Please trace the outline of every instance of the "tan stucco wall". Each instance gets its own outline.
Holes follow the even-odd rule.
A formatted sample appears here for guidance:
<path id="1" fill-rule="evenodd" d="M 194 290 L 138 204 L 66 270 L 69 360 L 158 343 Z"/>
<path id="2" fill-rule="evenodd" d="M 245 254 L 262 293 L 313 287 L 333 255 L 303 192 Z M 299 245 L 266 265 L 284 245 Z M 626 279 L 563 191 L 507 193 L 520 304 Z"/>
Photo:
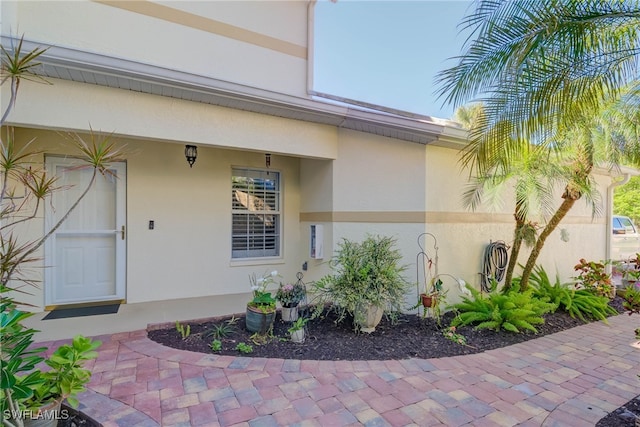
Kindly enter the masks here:
<path id="1" fill-rule="evenodd" d="M 307 242 L 301 243 L 299 220 L 300 203 L 299 160 L 291 157 L 272 156 L 271 169 L 281 173 L 283 196 L 283 253 L 279 259 L 243 261 L 232 261 L 230 252 L 231 218 L 231 166 L 265 168 L 263 154 L 201 147 L 195 164 L 191 170 L 184 157 L 184 145 L 116 138 L 119 144 L 125 145 L 127 169 L 127 303 L 217 295 L 244 293 L 250 292 L 248 277 L 253 272 L 259 274 L 276 269 L 282 274 L 284 280 L 293 281 L 303 261 Z M 32 148 L 47 154 L 75 154 L 63 137 L 56 132 L 27 129 L 16 129 L 16 140 L 25 142 L 35 138 Z M 43 222 L 39 218 L 22 230 L 24 239 L 34 237 L 43 232 Z M 41 309 L 44 305 L 44 295 L 41 288 L 34 291 L 28 301 Z M 155 230 L 148 230 L 148 220 L 155 220 Z M 43 269 L 39 268 L 33 271 L 39 280 Z"/>
<path id="2" fill-rule="evenodd" d="M 9 118 L 9 123 L 18 126 L 83 131 L 87 131 L 91 128 L 127 137 L 172 141 L 222 147 L 318 158 L 334 158 L 337 154 L 337 132 L 334 127 L 237 110 L 136 92 L 49 78 L 50 85 L 25 81 L 21 81 L 19 99 Z M 4 109 L 9 99 L 7 85 L 3 85 L 1 104 Z"/>
<path id="3" fill-rule="evenodd" d="M 307 69 L 307 1 L 279 1 L 275 2 L 253 1 L 193 2 L 109 1 L 2 1 L 2 35 L 25 34 L 26 38 L 45 45 L 69 48 L 111 56 L 137 62 L 293 95 L 306 97 Z"/>
<path id="4" fill-rule="evenodd" d="M 462 192 L 466 188 L 468 175 L 459 165 L 459 152 L 452 149 L 407 143 L 376 136 L 341 130 L 339 134 L 338 155 L 331 170 L 327 167 L 323 170 L 325 179 L 314 179 L 313 192 L 322 195 L 325 202 L 304 204 L 301 216 L 306 225 L 315 221 L 325 224 L 325 253 L 330 241 L 335 249 L 342 238 L 361 240 L 368 234 L 395 236 L 408 266 L 407 277 L 411 282 L 416 280 L 416 257 L 419 251 L 417 239 L 422 232 L 429 232 L 436 236 L 439 249 L 439 272 L 451 274 L 479 287 L 483 255 L 486 245 L 501 240 L 510 245 L 513 237 L 513 195 L 507 186 L 500 205 L 483 204 L 474 212 L 466 208 L 462 200 Z M 557 271 L 563 280 L 569 280 L 574 274 L 573 267 L 580 258 L 599 260 L 605 258 L 605 220 L 603 216 L 592 219 L 590 207 L 581 199 L 556 231 L 548 238 L 539 261 L 553 277 Z M 311 264 L 310 276 L 316 278 L 327 272 L 325 263 Z M 605 197 L 609 178 L 598 175 L 597 180 L 601 194 Z M 448 279 L 451 288 L 450 299 L 455 302 L 460 293 L 456 285 Z M 308 194 L 312 188 L 306 186 L 308 180 L 302 179 L 303 194 Z M 567 229 L 569 242 L 561 241 L 561 229 Z M 523 251 L 519 261 L 524 264 L 529 251 Z M 562 188 L 558 188 L 556 202 L 560 205 Z"/>

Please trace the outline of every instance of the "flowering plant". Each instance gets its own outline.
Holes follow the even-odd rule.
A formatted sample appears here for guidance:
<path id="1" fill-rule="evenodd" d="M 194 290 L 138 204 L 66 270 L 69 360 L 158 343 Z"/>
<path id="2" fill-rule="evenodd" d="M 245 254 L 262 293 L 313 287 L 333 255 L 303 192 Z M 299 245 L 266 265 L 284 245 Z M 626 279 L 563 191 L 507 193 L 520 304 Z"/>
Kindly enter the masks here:
<path id="1" fill-rule="evenodd" d="M 295 284 L 281 284 L 276 294 L 276 299 L 281 303 L 283 307 L 292 307 L 297 305 L 304 299 L 306 291 L 303 285 L 299 282 Z"/>
<path id="2" fill-rule="evenodd" d="M 271 293 L 266 290 L 271 285 L 276 283 L 276 278 L 279 277 L 278 272 L 274 270 L 271 273 L 258 277 L 255 273 L 250 276 L 251 289 L 253 293 L 253 299 L 248 304 L 254 307 L 258 307 L 264 309 L 275 309 L 275 304 L 276 300 L 272 297 Z"/>

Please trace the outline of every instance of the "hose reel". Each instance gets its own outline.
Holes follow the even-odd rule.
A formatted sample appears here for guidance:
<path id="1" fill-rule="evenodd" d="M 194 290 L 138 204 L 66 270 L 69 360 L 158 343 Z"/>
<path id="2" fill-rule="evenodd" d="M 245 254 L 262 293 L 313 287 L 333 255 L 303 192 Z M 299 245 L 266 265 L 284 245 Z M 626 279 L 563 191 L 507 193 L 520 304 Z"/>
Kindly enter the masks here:
<path id="1" fill-rule="evenodd" d="M 492 288 L 492 281 L 499 283 L 504 277 L 508 261 L 508 247 L 504 241 L 495 241 L 486 246 L 483 257 L 481 279 L 481 287 L 484 292 L 491 292 Z"/>

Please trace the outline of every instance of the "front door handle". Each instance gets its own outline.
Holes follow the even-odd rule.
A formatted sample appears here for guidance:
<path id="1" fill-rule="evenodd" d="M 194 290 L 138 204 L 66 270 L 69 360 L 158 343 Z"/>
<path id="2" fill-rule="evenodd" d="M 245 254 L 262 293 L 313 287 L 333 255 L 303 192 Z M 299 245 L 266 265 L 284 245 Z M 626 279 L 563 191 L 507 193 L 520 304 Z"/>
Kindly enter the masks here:
<path id="1" fill-rule="evenodd" d="M 125 225 L 122 225 L 121 228 L 121 239 L 124 240 L 125 240 Z"/>

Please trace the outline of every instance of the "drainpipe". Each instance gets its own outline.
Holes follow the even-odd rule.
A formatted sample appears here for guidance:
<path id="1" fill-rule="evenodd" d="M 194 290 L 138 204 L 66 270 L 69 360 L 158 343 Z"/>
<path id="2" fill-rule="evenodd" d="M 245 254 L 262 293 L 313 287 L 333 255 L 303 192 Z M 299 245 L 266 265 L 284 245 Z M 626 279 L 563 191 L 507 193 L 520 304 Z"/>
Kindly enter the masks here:
<path id="1" fill-rule="evenodd" d="M 613 197 L 615 188 L 623 185 L 629 182 L 631 175 L 630 173 L 624 173 L 622 181 L 617 181 L 610 184 L 607 190 L 607 213 L 606 217 L 607 221 L 607 225 L 606 230 L 607 230 L 606 239 L 606 248 L 605 259 L 611 259 L 611 249 L 613 229 L 612 219 L 613 215 Z M 612 270 L 612 265 L 607 263 L 606 268 L 607 274 L 611 274 Z"/>
<path id="2" fill-rule="evenodd" d="M 310 0 L 308 4 L 308 8 L 307 49 L 307 94 L 311 94 L 313 89 L 314 73 L 314 44 L 315 40 L 314 36 L 315 16 L 315 7 L 317 0 Z"/>

